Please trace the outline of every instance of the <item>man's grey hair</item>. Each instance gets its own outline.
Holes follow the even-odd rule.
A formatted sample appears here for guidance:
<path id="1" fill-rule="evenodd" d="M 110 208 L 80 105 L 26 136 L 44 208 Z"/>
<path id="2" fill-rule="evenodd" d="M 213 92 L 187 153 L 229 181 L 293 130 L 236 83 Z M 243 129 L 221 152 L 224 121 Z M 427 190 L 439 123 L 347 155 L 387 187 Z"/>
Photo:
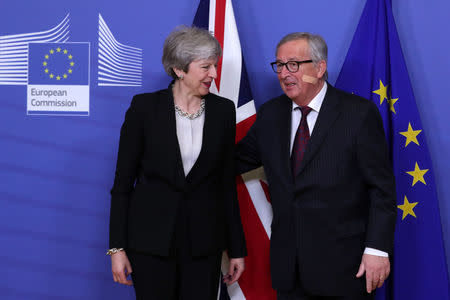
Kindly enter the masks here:
<path id="1" fill-rule="evenodd" d="M 327 45 L 324 39 L 320 35 L 304 32 L 295 32 L 287 35 L 283 37 L 277 45 L 276 50 L 276 56 L 278 53 L 279 47 L 284 44 L 291 41 L 300 40 L 306 40 L 308 43 L 310 51 L 310 55 L 312 60 L 315 65 L 322 60 L 327 61 L 327 51 L 328 53 Z M 321 79 L 327 80 L 328 76 L 328 71 L 326 70 Z"/>
<path id="2" fill-rule="evenodd" d="M 216 59 L 220 57 L 222 53 L 222 50 L 220 44 L 209 31 L 196 27 L 179 26 L 172 31 L 166 39 L 164 43 L 163 50 L 162 63 L 167 74 L 176 80 L 178 77 L 172 68 L 182 69 L 184 72 L 188 72 L 189 66 L 190 63 L 196 60 L 203 59 Z"/>

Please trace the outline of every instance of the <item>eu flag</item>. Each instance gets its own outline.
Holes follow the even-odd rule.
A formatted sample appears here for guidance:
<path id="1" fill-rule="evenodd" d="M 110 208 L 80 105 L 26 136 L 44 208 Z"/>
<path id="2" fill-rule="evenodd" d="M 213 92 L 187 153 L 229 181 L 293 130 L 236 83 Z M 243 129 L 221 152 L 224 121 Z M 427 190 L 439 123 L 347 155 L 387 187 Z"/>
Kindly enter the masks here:
<path id="1" fill-rule="evenodd" d="M 89 43 L 30 43 L 28 52 L 29 57 L 28 61 L 29 65 L 28 84 L 33 85 L 89 85 Z"/>
<path id="2" fill-rule="evenodd" d="M 397 184 L 397 202 L 398 212 L 390 279 L 386 286 L 377 292 L 377 299 L 405 300 L 434 299 L 449 300 L 449 284 L 447 267 L 444 250 L 440 217 L 433 173 L 433 169 L 425 137 L 402 52 L 392 12 L 391 0 L 368 0 L 365 7 L 345 61 L 336 84 L 340 88 L 372 100 L 378 105 L 384 124 Z"/>

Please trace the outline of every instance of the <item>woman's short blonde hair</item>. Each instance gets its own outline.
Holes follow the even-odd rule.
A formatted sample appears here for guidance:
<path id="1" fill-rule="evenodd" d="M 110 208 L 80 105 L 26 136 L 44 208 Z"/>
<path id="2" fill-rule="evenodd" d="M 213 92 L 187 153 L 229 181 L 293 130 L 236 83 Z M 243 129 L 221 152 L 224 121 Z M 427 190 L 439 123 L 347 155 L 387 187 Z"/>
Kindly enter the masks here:
<path id="1" fill-rule="evenodd" d="M 216 38 L 207 30 L 196 27 L 179 26 L 169 34 L 164 43 L 163 50 L 162 63 L 167 74 L 176 80 L 178 78 L 173 69 L 176 68 L 188 73 L 189 64 L 195 60 L 212 58 L 216 59 L 220 57 L 222 53 L 222 50 L 220 45 Z"/>

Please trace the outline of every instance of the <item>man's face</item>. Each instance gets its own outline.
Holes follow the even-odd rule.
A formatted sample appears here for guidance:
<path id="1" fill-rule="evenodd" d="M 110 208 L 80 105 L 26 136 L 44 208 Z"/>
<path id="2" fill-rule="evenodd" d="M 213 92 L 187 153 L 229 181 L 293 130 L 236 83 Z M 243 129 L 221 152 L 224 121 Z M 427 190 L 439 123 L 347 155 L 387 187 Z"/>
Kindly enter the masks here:
<path id="1" fill-rule="evenodd" d="M 321 70 L 321 64 L 316 65 L 313 63 L 305 63 L 300 65 L 298 71 L 293 73 L 287 70 L 285 65 L 279 74 L 278 72 L 278 78 L 282 89 L 289 98 L 300 105 L 307 105 L 318 92 L 318 82 L 320 82 L 319 78 L 322 76 L 324 71 Z M 302 39 L 291 41 L 282 44 L 278 49 L 276 61 L 284 63 L 288 61 L 302 61 L 311 59 L 309 46 L 307 41 Z"/>

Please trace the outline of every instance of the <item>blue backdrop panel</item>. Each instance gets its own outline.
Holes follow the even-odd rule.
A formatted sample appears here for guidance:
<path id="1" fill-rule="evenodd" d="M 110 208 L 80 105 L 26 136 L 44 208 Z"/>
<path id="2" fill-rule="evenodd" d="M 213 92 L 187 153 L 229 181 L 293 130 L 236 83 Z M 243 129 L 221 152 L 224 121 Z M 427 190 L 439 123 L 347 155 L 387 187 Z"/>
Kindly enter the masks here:
<path id="1" fill-rule="evenodd" d="M 124 6 L 122 2 L 77 1 L 70 4 L 53 1 L 19 1 L 0 3 L 0 68 L 1 118 L 0 193 L 0 255 L 7 278 L 0 283 L 0 299 L 132 299 L 134 294 L 132 288 L 116 285 L 111 279 L 109 257 L 104 256 L 107 247 L 109 208 L 109 192 L 113 180 L 119 130 L 126 110 L 133 94 L 167 86 L 168 80 L 161 67 L 161 43 L 177 23 L 191 23 L 197 3 L 180 3 L 174 12 L 171 5 L 162 3 L 156 6 L 148 1 L 130 1 Z M 27 82 L 20 81 L 24 64 L 28 73 L 29 84 L 74 85 L 90 84 L 89 116 L 59 116 L 27 115 Z M 138 86 L 99 86 L 99 24 L 100 14 L 110 31 L 108 43 L 142 49 L 142 65 L 137 67 L 142 73 L 142 84 Z M 51 45 L 60 46 L 65 44 L 74 46 L 69 49 L 75 63 L 72 81 L 53 81 L 46 76 L 42 62 L 54 62 L 58 57 L 43 58 Z M 110 63 L 123 67 L 122 63 L 110 46 Z M 89 67 L 89 77 L 76 77 L 75 66 L 80 71 Z M 83 46 L 90 45 L 88 56 L 74 48 Z M 29 55 L 23 55 L 25 42 L 32 42 Z M 64 65 L 68 61 L 61 61 L 52 67 Z M 165 13 L 172 10 L 171 16 Z"/>

